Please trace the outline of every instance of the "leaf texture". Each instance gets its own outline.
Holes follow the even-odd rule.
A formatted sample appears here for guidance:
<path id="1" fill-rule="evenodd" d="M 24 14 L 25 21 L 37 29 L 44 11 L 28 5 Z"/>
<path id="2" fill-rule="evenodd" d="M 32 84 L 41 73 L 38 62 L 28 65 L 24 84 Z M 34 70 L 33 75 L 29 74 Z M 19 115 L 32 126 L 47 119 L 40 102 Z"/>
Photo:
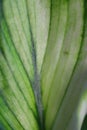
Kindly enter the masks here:
<path id="1" fill-rule="evenodd" d="M 0 129 L 3 130 L 84 130 L 84 126 L 82 124 L 87 113 L 87 63 L 87 4 L 86 0 L 36 0 L 13 0 L 0 0 Z"/>

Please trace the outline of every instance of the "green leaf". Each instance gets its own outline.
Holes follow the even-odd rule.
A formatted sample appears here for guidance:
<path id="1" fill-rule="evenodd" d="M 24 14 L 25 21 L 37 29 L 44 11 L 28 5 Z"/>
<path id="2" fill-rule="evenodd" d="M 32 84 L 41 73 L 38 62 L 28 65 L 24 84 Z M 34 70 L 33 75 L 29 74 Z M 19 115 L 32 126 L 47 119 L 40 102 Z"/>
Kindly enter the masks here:
<path id="1" fill-rule="evenodd" d="M 87 103 L 87 12 L 87 4 L 86 0 L 20 0 L 0 0 L 0 129 L 5 130 L 85 130 L 86 125 Z"/>
<path id="2" fill-rule="evenodd" d="M 84 119 L 81 130 L 86 130 L 87 128 L 87 115 Z"/>

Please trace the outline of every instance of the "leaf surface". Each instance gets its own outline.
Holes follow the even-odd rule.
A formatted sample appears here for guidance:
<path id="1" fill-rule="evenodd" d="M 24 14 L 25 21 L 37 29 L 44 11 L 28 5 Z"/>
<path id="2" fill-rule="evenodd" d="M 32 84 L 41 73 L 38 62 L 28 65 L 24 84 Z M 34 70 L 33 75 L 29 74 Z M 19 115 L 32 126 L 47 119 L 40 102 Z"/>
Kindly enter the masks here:
<path id="1" fill-rule="evenodd" d="M 21 2 L 17 0 L 0 0 L 0 129 L 5 130 L 84 130 L 85 126 L 85 117 L 87 113 L 87 12 L 87 4 L 86 0 L 39 0 L 21 0 Z"/>

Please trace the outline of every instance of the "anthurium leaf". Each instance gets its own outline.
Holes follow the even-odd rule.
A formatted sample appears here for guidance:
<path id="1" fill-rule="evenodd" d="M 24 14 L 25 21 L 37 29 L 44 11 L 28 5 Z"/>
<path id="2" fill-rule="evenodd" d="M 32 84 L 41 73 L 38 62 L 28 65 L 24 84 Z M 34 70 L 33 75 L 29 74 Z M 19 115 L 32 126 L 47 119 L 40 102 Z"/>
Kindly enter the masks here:
<path id="1" fill-rule="evenodd" d="M 23 0 L 13 0 L 0 0 L 0 129 L 5 130 L 84 130 L 86 126 L 85 122 L 87 111 L 87 48 L 87 4 L 86 0 Z"/>

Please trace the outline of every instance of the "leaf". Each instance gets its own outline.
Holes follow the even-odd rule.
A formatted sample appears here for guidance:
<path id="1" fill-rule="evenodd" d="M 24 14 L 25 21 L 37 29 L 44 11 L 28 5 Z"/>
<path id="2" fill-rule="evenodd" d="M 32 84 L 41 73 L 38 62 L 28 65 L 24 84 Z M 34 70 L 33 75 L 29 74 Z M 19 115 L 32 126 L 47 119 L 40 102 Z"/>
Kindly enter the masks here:
<path id="1" fill-rule="evenodd" d="M 29 27 L 27 13 L 26 2 L 24 1 L 23 0 L 21 4 L 23 5 L 23 1 L 24 2 L 24 6 L 23 11 L 26 13 L 23 15 L 27 16 L 25 18 L 26 25 L 24 28 L 22 18 L 20 18 L 20 14 L 17 7 L 17 1 L 15 1 L 13 2 L 8 0 L 3 2 L 3 16 L 1 20 L 1 41 L 0 60 L 0 68 L 1 74 L 0 78 L 1 82 L 0 88 L 1 92 L 1 105 L 0 110 L 3 115 L 2 119 L 3 118 L 8 121 L 8 123 L 12 128 L 13 129 L 39 129 L 38 122 L 39 122 L 37 109 L 32 86 L 33 85 L 35 81 L 34 76 L 36 72 L 35 71 L 36 68 L 34 68 L 35 64 L 33 58 L 35 59 L 35 57 L 33 53 L 35 52 L 32 44 L 30 31 L 27 29 L 31 27 Z M 13 124 L 11 120 L 13 120 Z"/>
<path id="2" fill-rule="evenodd" d="M 53 49 L 51 49 L 50 48 L 51 41 L 48 45 L 48 49 L 51 51 L 46 56 L 43 67 L 42 68 L 42 79 L 43 97 L 43 101 L 45 109 L 46 121 L 45 121 L 47 130 L 48 129 L 51 129 L 52 125 L 54 130 L 59 129 L 66 129 L 66 125 L 69 120 L 70 117 L 67 117 L 71 115 L 74 109 L 73 107 L 75 107 L 77 103 L 77 99 L 79 96 L 80 87 L 79 85 L 79 81 L 78 84 L 76 86 L 76 83 L 77 81 L 73 81 L 74 73 L 79 58 L 80 50 L 81 52 L 82 43 L 81 38 L 83 26 L 83 2 L 81 1 L 75 1 L 70 0 L 69 2 L 65 1 L 60 1 L 63 2 L 61 5 L 66 8 L 64 9 L 66 10 L 60 9 L 63 10 L 62 15 L 64 16 L 66 16 L 67 20 L 66 22 L 66 26 L 64 38 L 62 38 L 62 42 L 63 42 L 60 48 L 56 46 L 60 45 L 60 41 L 55 43 L 55 47 L 53 43 L 52 41 L 53 47 Z M 79 70 L 76 69 L 75 76 L 74 80 L 81 77 L 77 77 L 82 74 L 79 74 L 78 72 Z M 64 25 L 63 20 L 57 26 L 60 27 L 60 24 Z M 70 107 L 69 102 L 73 104 L 71 107 Z M 52 39 L 52 34 L 51 36 L 50 36 L 52 40 L 53 38 L 56 39 L 54 36 Z M 85 68 L 81 66 L 80 70 L 82 68 L 86 69 Z M 83 70 L 80 72 L 84 74 Z M 76 100 L 76 104 L 74 100 L 73 102 L 73 97 L 75 101 Z M 59 28 L 59 34 L 61 29 Z M 57 57 L 56 59 L 56 54 L 58 54 Z M 77 95 L 78 95 L 78 96 L 75 96 L 74 93 Z M 66 14 L 68 15 L 65 15 L 65 11 L 66 11 Z M 51 58 L 49 58 L 50 56 L 48 55 L 51 55 Z M 83 84 L 84 82 L 82 81 L 81 83 Z M 75 91 L 78 92 L 78 93 L 73 92 Z M 70 113 L 69 114 L 69 110 L 70 108 Z M 63 106 L 62 108 L 62 104 L 64 104 Z M 56 14 L 56 12 L 54 9 L 53 12 L 54 10 Z M 78 79 L 78 81 L 80 80 L 81 79 Z M 84 81 L 86 79 L 85 77 Z M 59 19 L 60 21 L 60 16 Z M 53 24 L 52 27 L 54 24 L 53 22 Z M 63 32 L 62 35 L 63 37 Z M 59 40 L 60 36 L 58 39 Z M 54 48 L 56 49 L 55 51 Z M 59 59 L 58 57 L 59 54 Z M 78 20 L 79 18 L 79 22 Z M 55 56 L 55 60 L 54 58 Z M 72 89 L 73 87 L 73 91 Z M 67 105 L 67 109 L 66 107 Z M 71 108 L 72 106 L 72 110 Z M 68 116 L 67 114 L 68 112 Z M 49 117 L 50 114 L 50 118 Z M 56 120 L 55 118 L 56 116 Z"/>
<path id="3" fill-rule="evenodd" d="M 86 130 L 87 128 L 87 116 L 86 116 L 83 123 L 82 128 L 82 130 Z"/>
<path id="4" fill-rule="evenodd" d="M 87 113 L 87 63 L 87 4 L 86 0 L 39 0 L 21 0 L 21 2 L 17 0 L 0 0 L 0 129 L 11 130 L 84 130 L 85 117 Z"/>

